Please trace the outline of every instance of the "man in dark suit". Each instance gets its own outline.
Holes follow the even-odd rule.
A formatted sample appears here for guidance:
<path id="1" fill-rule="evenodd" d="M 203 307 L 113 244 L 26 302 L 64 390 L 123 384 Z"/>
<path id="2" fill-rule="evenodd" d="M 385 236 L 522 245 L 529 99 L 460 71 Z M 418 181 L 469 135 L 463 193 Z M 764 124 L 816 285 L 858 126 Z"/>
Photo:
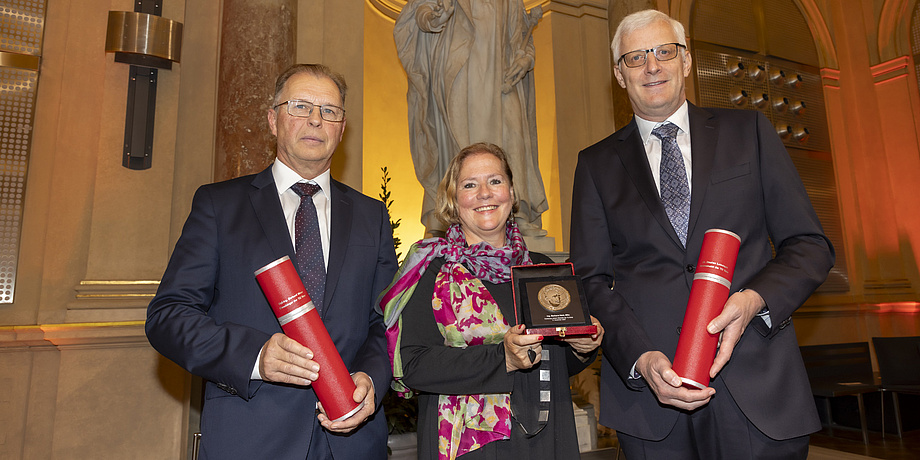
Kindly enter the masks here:
<path id="1" fill-rule="evenodd" d="M 345 131 L 344 103 L 346 88 L 344 78 L 322 65 L 296 65 L 277 79 L 273 104 L 267 115 L 270 129 L 277 138 L 277 157 L 273 165 L 260 173 L 202 187 L 196 192 L 190 213 L 156 294 L 148 308 L 146 330 L 150 343 L 167 358 L 207 380 L 201 422 L 201 457 L 213 459 L 270 459 L 386 458 L 387 427 L 382 412 L 377 410 L 391 378 L 381 315 L 374 310 L 375 299 L 391 280 L 397 268 L 392 233 L 385 206 L 330 178 L 331 158 Z M 347 419 L 333 422 L 318 410 L 317 399 L 310 385 L 323 371 L 313 359 L 313 351 L 284 335 L 255 278 L 254 271 L 285 255 L 296 261 L 294 240 L 301 232 L 299 207 L 310 204 L 313 208 L 316 249 L 317 270 L 299 270 L 302 278 L 316 277 L 320 287 L 309 288 L 324 323 L 358 388 L 352 397 L 364 407 Z M 314 184 L 320 188 L 301 202 L 298 183 Z"/>
<path id="2" fill-rule="evenodd" d="M 820 428 L 790 316 L 825 279 L 834 261 L 834 251 L 823 231 L 789 156 L 767 119 L 760 112 L 699 108 L 686 102 L 684 81 L 692 67 L 682 24 L 657 11 L 649 10 L 627 16 L 619 26 L 612 44 L 617 82 L 626 89 L 635 114 L 631 124 L 580 153 L 574 183 L 570 257 L 584 281 L 590 309 L 604 327 L 600 422 L 617 430 L 619 441 L 629 459 L 807 458 L 808 434 Z M 685 389 L 671 366 L 704 234 L 710 228 L 728 229 L 740 236 L 742 242 L 729 297 L 721 314 L 708 324 L 708 332 L 721 335 L 721 345 L 709 373 L 712 378 L 709 388 Z"/>

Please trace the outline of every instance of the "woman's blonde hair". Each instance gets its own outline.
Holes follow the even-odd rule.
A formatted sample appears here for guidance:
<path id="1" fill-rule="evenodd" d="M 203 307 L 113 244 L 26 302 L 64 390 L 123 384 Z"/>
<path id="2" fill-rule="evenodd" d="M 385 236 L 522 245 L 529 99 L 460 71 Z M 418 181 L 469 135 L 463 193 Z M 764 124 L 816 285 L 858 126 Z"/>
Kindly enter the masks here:
<path id="1" fill-rule="evenodd" d="M 464 161 L 470 156 L 481 153 L 491 154 L 499 159 L 510 187 L 514 202 L 511 213 L 512 217 L 519 209 L 519 203 L 516 192 L 514 194 L 513 178 L 509 162 L 504 151 L 495 144 L 484 143 L 476 143 L 462 149 L 451 161 L 446 172 L 437 189 L 436 206 L 436 216 L 439 220 L 447 225 L 460 224 L 457 200 L 457 189 L 461 169 Z"/>

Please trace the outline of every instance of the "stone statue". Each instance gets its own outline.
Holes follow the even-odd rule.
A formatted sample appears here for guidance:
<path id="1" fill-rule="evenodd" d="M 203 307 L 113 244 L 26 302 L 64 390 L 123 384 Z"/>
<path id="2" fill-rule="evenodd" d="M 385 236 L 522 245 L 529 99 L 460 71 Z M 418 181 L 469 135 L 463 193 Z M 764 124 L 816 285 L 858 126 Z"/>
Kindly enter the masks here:
<path id="1" fill-rule="evenodd" d="M 522 0 L 409 0 L 396 21 L 394 33 L 398 54 L 408 78 L 408 110 L 410 145 L 417 178 L 424 187 L 422 222 L 430 235 L 445 229 L 433 214 L 437 187 L 451 158 L 462 148 L 476 142 L 490 142 L 501 146 L 509 156 L 515 191 L 521 205 L 515 218 L 524 236 L 544 236 L 540 215 L 549 208 L 539 171 L 535 111 L 535 92 L 532 72 L 535 53 L 531 31 L 543 14 L 540 6 L 526 12 Z"/>

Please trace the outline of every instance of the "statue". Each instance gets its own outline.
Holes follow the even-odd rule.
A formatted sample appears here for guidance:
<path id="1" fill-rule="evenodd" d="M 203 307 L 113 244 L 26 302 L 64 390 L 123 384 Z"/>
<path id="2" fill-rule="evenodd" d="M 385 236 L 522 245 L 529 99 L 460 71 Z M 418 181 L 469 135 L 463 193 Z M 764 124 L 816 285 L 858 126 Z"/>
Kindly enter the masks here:
<path id="1" fill-rule="evenodd" d="M 529 236 L 545 236 L 540 215 L 549 208 L 539 171 L 535 111 L 535 92 L 532 72 L 535 53 L 531 31 L 543 14 L 540 6 L 526 12 L 522 0 L 409 0 L 396 21 L 394 34 L 398 55 L 407 74 L 410 146 L 417 178 L 424 188 L 422 220 L 428 234 L 438 234 L 446 229 L 433 213 L 437 187 L 451 158 L 462 148 L 476 142 L 490 142 L 501 146 L 509 156 L 515 192 L 521 204 L 515 218 L 523 234 Z"/>

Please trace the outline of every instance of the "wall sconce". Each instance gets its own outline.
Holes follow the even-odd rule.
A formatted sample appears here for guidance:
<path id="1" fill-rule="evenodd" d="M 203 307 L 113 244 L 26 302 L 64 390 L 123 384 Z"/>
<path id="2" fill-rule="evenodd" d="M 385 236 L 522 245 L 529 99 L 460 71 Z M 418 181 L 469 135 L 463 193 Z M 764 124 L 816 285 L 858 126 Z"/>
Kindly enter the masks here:
<path id="1" fill-rule="evenodd" d="M 800 88 L 803 81 L 803 77 L 797 73 L 787 79 L 785 83 L 791 88 L 796 89 Z"/>
<path id="2" fill-rule="evenodd" d="M 804 101 L 798 100 L 790 103 L 790 111 L 795 115 L 800 116 L 804 114 L 806 110 L 806 106 Z"/>
<path id="3" fill-rule="evenodd" d="M 156 95 L 157 69 L 171 70 L 173 62 L 180 62 L 182 23 L 160 17 L 163 0 L 135 0 L 135 12 L 109 11 L 105 51 L 115 53 L 115 61 L 130 64 L 123 157 L 123 167 L 136 170 L 147 169 L 151 167 Z"/>

